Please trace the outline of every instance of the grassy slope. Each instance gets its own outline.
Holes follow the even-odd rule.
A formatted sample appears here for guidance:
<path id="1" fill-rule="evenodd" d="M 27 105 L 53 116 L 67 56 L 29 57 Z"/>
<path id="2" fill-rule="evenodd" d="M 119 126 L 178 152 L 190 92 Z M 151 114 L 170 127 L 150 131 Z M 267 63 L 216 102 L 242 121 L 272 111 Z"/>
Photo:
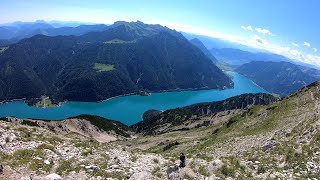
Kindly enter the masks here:
<path id="1" fill-rule="evenodd" d="M 81 115 L 74 117 L 70 118 L 70 119 L 74 118 L 79 119 L 84 119 L 91 122 L 91 123 L 100 129 L 107 132 L 112 131 L 113 131 L 116 133 L 125 137 L 129 137 L 131 136 L 127 133 L 130 131 L 130 128 L 127 126 L 117 121 L 109 120 L 98 116 L 88 115 Z"/>
<path id="2" fill-rule="evenodd" d="M 148 152 L 160 153 L 165 157 L 178 157 L 180 152 L 185 152 L 189 158 L 198 159 L 198 158 L 210 161 L 216 158 L 220 158 L 225 157 L 224 161 L 227 162 L 229 168 L 233 168 L 234 171 L 241 171 L 240 166 L 236 167 L 236 162 L 243 161 L 259 161 L 259 167 L 257 173 L 281 171 L 292 168 L 294 172 L 300 172 L 307 171 L 307 161 L 314 161 L 314 156 L 320 149 L 319 113 L 320 109 L 320 84 L 316 83 L 305 88 L 274 104 L 266 106 L 255 106 L 232 117 L 228 122 L 213 126 L 185 131 L 167 133 L 157 136 L 147 136 L 130 142 L 138 148 L 144 149 Z M 262 151 L 266 144 L 271 144 L 276 141 L 276 144 L 269 153 Z M 305 174 L 301 177 L 317 177 L 320 173 L 316 174 Z M 296 149 L 301 149 L 306 153 L 296 152 Z M 246 176 L 249 176 L 251 172 L 245 172 Z M 278 167 L 279 164 L 284 166 Z"/>

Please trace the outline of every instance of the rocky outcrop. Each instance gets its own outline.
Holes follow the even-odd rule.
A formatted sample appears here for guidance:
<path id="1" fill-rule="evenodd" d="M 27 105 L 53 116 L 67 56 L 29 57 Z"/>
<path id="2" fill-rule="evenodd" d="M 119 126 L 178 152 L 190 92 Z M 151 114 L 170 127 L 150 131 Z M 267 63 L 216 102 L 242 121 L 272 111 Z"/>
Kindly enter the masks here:
<path id="1" fill-rule="evenodd" d="M 89 115 L 81 115 L 76 117 L 75 117 L 64 120 L 58 121 L 39 120 L 25 119 L 21 119 L 13 117 L 4 118 L 5 121 L 12 122 L 16 124 L 26 125 L 36 127 L 41 127 L 52 131 L 58 133 L 66 134 L 71 132 L 78 133 L 84 136 L 93 138 L 101 142 L 107 142 L 116 140 L 121 139 L 130 138 L 133 133 L 129 127 L 119 122 L 106 119 L 101 117 Z"/>

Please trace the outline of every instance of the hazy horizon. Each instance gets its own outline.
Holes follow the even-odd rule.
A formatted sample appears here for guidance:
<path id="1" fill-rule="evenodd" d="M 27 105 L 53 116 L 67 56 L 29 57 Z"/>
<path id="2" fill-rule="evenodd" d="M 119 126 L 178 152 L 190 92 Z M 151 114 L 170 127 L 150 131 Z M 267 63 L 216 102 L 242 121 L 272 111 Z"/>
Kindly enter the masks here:
<path id="1" fill-rule="evenodd" d="M 236 2 L 228 0 L 222 2 L 205 0 L 200 2 L 196 1 L 190 1 L 186 2 L 178 0 L 170 1 L 148 1 L 144 0 L 130 1 L 122 0 L 118 1 L 112 0 L 107 1 L 95 0 L 89 2 L 72 0 L 67 2 L 59 0 L 51 1 L 29 0 L 31 1 L 15 0 L 4 0 L 2 3 L 2 8 L 4 12 L 0 19 L 1 24 L 17 21 L 30 22 L 38 20 L 53 21 L 69 21 L 90 23 L 97 24 L 111 24 L 116 21 L 120 20 L 127 21 L 141 21 L 148 24 L 160 24 L 176 30 L 218 38 L 279 54 L 301 62 L 320 66 L 320 55 L 318 51 L 320 47 L 320 36 L 318 36 L 317 27 L 320 27 L 320 22 L 316 21 L 317 13 L 317 7 L 320 7 L 320 3 L 315 0 L 303 2 L 297 0 L 293 1 L 286 0 L 279 2 L 275 0 L 269 1 L 264 0 L 258 2 L 247 0 Z"/>

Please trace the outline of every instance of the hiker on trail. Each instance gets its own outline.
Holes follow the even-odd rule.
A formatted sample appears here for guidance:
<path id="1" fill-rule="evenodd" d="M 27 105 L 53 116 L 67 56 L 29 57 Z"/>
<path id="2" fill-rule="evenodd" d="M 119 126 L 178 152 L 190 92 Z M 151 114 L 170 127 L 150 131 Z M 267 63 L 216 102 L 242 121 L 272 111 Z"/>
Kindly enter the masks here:
<path id="1" fill-rule="evenodd" d="M 180 163 L 179 167 L 181 168 L 185 167 L 185 157 L 184 153 L 181 153 L 180 156 Z"/>
<path id="2" fill-rule="evenodd" d="M 3 173 L 3 166 L 4 165 L 0 164 L 0 175 L 4 174 Z"/>

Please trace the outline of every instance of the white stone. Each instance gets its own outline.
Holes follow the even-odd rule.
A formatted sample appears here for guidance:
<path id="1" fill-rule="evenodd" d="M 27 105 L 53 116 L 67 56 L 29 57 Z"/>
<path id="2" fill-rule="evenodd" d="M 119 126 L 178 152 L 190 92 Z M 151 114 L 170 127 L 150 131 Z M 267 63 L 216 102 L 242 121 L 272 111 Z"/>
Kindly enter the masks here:
<path id="1" fill-rule="evenodd" d="M 46 165 L 50 165 L 51 164 L 49 160 L 45 160 L 44 162 Z"/>
<path id="2" fill-rule="evenodd" d="M 38 157 L 33 158 L 36 160 L 42 160 L 42 158 Z"/>
<path id="3" fill-rule="evenodd" d="M 87 166 L 84 167 L 87 169 L 97 169 L 97 166 L 91 165 Z"/>
<path id="4" fill-rule="evenodd" d="M 119 169 L 121 167 L 118 165 L 111 165 L 110 168 L 115 169 Z"/>
<path id="5" fill-rule="evenodd" d="M 53 173 L 48 175 L 47 174 L 46 179 L 51 180 L 61 180 L 62 179 L 61 176 L 60 176 L 57 174 Z"/>
<path id="6" fill-rule="evenodd" d="M 21 177 L 20 180 L 31 180 L 29 176 L 25 176 L 27 177 Z"/>

